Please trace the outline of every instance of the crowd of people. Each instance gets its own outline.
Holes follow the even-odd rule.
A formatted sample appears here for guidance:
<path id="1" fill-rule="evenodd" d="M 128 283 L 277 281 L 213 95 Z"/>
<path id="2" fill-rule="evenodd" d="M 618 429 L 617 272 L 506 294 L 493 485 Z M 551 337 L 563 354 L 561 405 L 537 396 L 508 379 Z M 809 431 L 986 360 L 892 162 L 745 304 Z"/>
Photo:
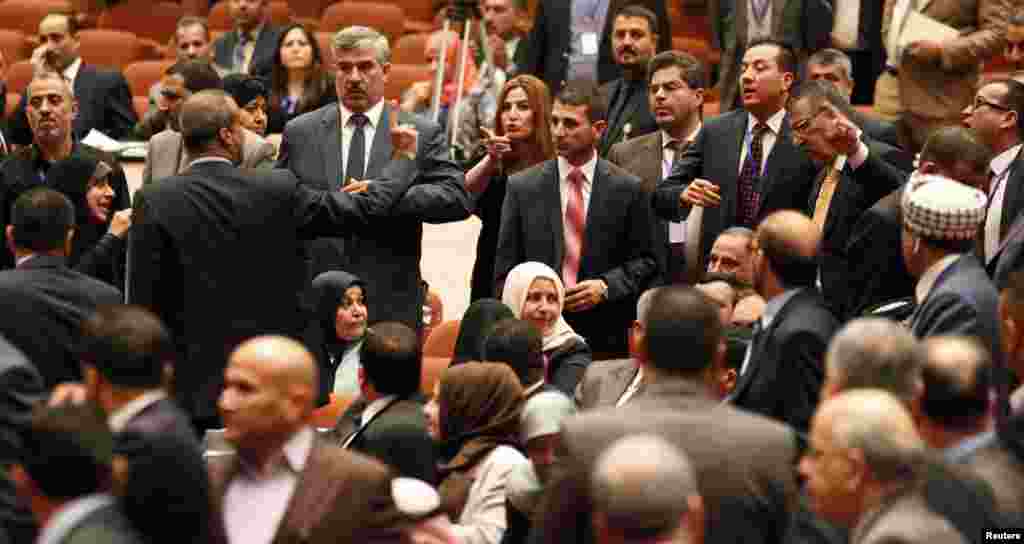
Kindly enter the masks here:
<path id="1" fill-rule="evenodd" d="M 40 20 L 33 76 L 3 133 L 0 198 L 0 457 L 0 544 L 382 542 L 422 544 L 653 543 L 961 543 L 1024 538 L 1024 235 L 1024 74 L 982 75 L 979 66 L 1000 56 L 1016 70 L 1024 58 L 1024 13 L 1006 0 L 857 3 L 789 0 L 709 1 L 708 10 L 721 63 L 717 74 L 693 53 L 674 49 L 664 0 L 540 0 L 531 22 L 524 0 L 480 0 L 480 26 L 430 33 L 423 56 L 445 76 L 412 84 L 397 101 L 385 99 L 393 44 L 374 27 L 350 26 L 332 34 L 327 52 L 303 25 L 272 26 L 267 0 L 226 0 L 235 28 L 213 41 L 204 18 L 182 17 L 172 38 L 177 58 L 150 90 L 150 110 L 138 120 L 122 73 L 82 62 L 76 16 L 53 12 Z M 450 362 L 432 379 L 424 357 L 423 225 L 463 221 L 473 215 L 481 222 L 469 292 Z M 94 129 L 116 139 L 148 141 L 141 186 L 133 195 L 119 158 L 81 142 Z M 458 15 L 464 6 L 435 1 L 439 17 Z M 921 40 L 921 25 L 950 34 Z M 343 409 L 323 427 L 324 406 Z M 704 115 L 716 97 L 721 114 Z"/>

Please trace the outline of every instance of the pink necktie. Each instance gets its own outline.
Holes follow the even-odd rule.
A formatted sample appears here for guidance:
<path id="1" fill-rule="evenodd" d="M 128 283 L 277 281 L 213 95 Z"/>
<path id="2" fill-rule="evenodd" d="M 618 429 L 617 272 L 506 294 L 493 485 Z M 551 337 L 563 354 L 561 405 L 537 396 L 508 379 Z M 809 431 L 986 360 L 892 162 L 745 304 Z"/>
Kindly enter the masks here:
<path id="1" fill-rule="evenodd" d="M 564 220 L 564 240 L 565 252 L 562 267 L 562 276 L 565 287 L 570 288 L 576 285 L 582 250 L 585 219 L 583 197 L 583 183 L 585 179 L 581 170 L 575 167 L 568 173 L 567 180 L 569 185 L 568 198 Z"/>

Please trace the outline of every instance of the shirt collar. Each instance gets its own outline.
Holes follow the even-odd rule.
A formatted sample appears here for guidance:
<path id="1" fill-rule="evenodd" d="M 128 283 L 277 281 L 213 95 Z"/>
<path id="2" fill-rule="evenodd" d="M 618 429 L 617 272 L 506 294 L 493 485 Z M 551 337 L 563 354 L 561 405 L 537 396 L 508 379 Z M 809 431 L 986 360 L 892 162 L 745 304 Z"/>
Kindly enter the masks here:
<path id="1" fill-rule="evenodd" d="M 955 253 L 946 256 L 934 263 L 922 274 L 915 288 L 915 297 L 918 305 L 922 304 L 928 296 L 939 276 L 962 255 Z"/>
<path id="2" fill-rule="evenodd" d="M 284 457 L 289 467 L 297 474 L 303 472 L 314 443 L 314 431 L 308 426 L 302 428 L 291 437 L 285 444 L 283 448 Z"/>
<path id="3" fill-rule="evenodd" d="M 37 544 L 56 544 L 64 541 L 65 537 L 80 523 L 92 513 L 116 503 L 114 497 L 108 494 L 91 494 L 69 501 L 56 511 L 51 517 L 36 541 Z"/>
<path id="4" fill-rule="evenodd" d="M 778 313 L 784 307 L 786 303 L 796 295 L 802 288 L 792 288 L 772 298 L 766 304 L 761 319 L 762 330 L 768 328 Z"/>
<path id="5" fill-rule="evenodd" d="M 579 167 L 586 179 L 586 182 L 593 183 L 598 156 L 595 148 L 592 158 Z M 572 167 L 564 157 L 561 156 L 557 157 L 560 180 L 566 179 Z"/>
<path id="6" fill-rule="evenodd" d="M 773 134 L 777 135 L 781 132 L 782 123 L 786 113 L 786 109 L 780 109 L 767 120 L 765 124 L 769 127 Z M 758 119 L 748 112 L 748 126 L 747 130 L 748 132 L 752 131 L 754 126 L 759 123 Z"/>
<path id="7" fill-rule="evenodd" d="M 364 113 L 368 119 L 370 128 L 376 129 L 378 127 L 383 111 L 384 100 L 382 99 Z M 349 120 L 354 113 L 346 108 L 339 99 L 340 121 L 342 127 L 347 127 Z M 390 115 L 398 115 L 398 110 L 391 110 Z"/>
<path id="8" fill-rule="evenodd" d="M 687 135 L 683 141 L 687 143 L 691 143 L 694 142 L 702 127 L 702 123 L 699 122 L 693 131 L 688 135 Z M 663 130 L 660 130 L 661 134 L 661 140 L 663 148 L 668 146 L 667 145 L 671 142 L 675 140 L 670 134 Z"/>
<path id="9" fill-rule="evenodd" d="M 108 425 L 113 433 L 117 433 L 122 432 L 131 419 L 153 404 L 167 397 L 166 393 L 162 389 L 157 389 L 145 393 L 125 404 L 118 409 L 108 417 Z"/>
<path id="10" fill-rule="evenodd" d="M 229 164 L 233 164 L 232 161 L 224 157 L 218 157 L 211 156 L 207 157 L 201 157 L 194 160 L 189 163 L 188 166 L 189 167 L 199 164 L 211 162 L 225 162 Z"/>
<path id="11" fill-rule="evenodd" d="M 364 410 L 362 414 L 361 424 L 364 425 L 368 422 L 375 416 L 386 408 L 397 396 L 395 395 L 387 395 L 380 397 L 370 403 Z"/>
<path id="12" fill-rule="evenodd" d="M 75 59 L 63 72 L 63 75 L 68 82 L 73 85 L 82 64 L 82 59 L 80 57 Z"/>
<path id="13" fill-rule="evenodd" d="M 990 165 L 992 172 L 998 176 L 1001 176 L 1011 164 L 1021 150 L 1021 149 L 1024 144 L 1018 144 L 999 154 L 991 160 Z"/>

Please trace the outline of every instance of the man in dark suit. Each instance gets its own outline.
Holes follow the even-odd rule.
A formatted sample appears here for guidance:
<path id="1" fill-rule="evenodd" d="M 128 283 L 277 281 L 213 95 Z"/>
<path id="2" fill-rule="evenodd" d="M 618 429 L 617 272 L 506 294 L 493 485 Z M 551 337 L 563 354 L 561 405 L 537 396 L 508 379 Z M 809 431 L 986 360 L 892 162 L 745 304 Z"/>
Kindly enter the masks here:
<path id="1" fill-rule="evenodd" d="M 985 218 L 987 200 L 981 191 L 950 179 L 937 176 L 923 176 L 912 180 L 904 190 L 902 246 L 904 259 L 908 272 L 917 279 L 914 295 L 917 306 L 910 320 L 910 328 L 917 338 L 954 334 L 976 337 L 991 353 L 993 360 L 1001 360 L 1001 343 L 999 339 L 998 293 L 977 257 L 971 253 L 978 230 Z"/>
<path id="2" fill-rule="evenodd" d="M 240 161 L 244 138 L 237 106 L 223 91 L 201 91 L 184 102 L 180 117 L 184 143 L 193 161 L 183 173 L 142 189 L 129 242 L 128 301 L 151 309 L 169 327 L 177 347 L 175 397 L 200 428 L 218 427 L 213 406 L 222 381 L 219 370 L 236 343 L 261 333 L 299 334 L 309 319 L 300 299 L 308 284 L 308 271 L 302 255 L 302 239 L 342 232 L 355 226 L 366 227 L 372 217 L 384 217 L 411 182 L 415 165 L 417 133 L 411 127 L 391 128 L 396 141 L 394 157 L 383 176 L 362 194 L 316 191 L 305 186 L 289 172 L 278 170 L 239 170 L 232 164 Z M 258 295 L 258 310 L 248 303 Z"/>
<path id="3" fill-rule="evenodd" d="M 581 485 L 599 455 L 616 440 L 632 434 L 654 434 L 669 441 L 687 454 L 693 464 L 705 509 L 705 541 L 711 544 L 781 542 L 798 493 L 792 464 L 798 455 L 793 431 L 776 422 L 723 405 L 715 397 L 711 368 L 726 356 L 719 314 L 709 299 L 691 287 L 672 286 L 659 289 L 652 299 L 647 336 L 652 381 L 642 395 L 620 408 L 605 407 L 573 417 L 563 423 L 562 440 L 566 453 L 563 464 L 567 472 L 554 481 L 548 495 L 548 507 L 541 525 L 545 543 L 588 542 L 590 507 L 585 485 Z M 687 357 L 679 357 L 679 345 L 687 346 Z"/>
<path id="4" fill-rule="evenodd" d="M 622 77 L 605 84 L 600 88 L 609 102 L 608 125 L 603 134 L 598 148 L 600 156 L 607 156 L 612 145 L 654 132 L 659 128 L 649 106 L 647 89 L 648 83 L 647 65 L 657 51 L 657 17 L 643 6 L 631 5 L 624 8 L 614 16 L 612 30 L 612 44 L 615 60 L 622 70 Z"/>
<path id="5" fill-rule="evenodd" d="M 77 105 L 77 114 L 74 120 L 74 139 L 78 140 L 86 136 L 90 130 L 95 129 L 114 139 L 128 139 L 137 120 L 130 90 L 124 76 L 119 72 L 84 64 L 79 55 L 79 40 L 76 19 L 68 14 L 53 13 L 44 17 L 39 25 L 39 47 L 32 54 L 37 73 L 43 71 L 54 72 L 64 77 L 72 87 Z M 14 113 L 8 133 L 11 142 L 24 145 L 31 144 L 33 135 L 26 114 L 28 93 L 23 92 L 22 98 Z"/>
<path id="6" fill-rule="evenodd" d="M 234 29 L 224 34 L 214 42 L 214 62 L 228 73 L 248 73 L 256 75 L 269 75 L 276 55 L 280 29 L 269 23 L 270 12 L 269 8 L 270 0 L 227 0 L 229 7 L 229 14 L 234 23 Z"/>
<path id="7" fill-rule="evenodd" d="M 915 354 L 921 377 L 921 392 L 916 406 L 915 423 L 923 441 L 936 451 L 951 456 L 994 427 L 994 415 L 991 409 L 991 399 L 994 383 L 993 361 L 987 348 L 974 338 L 948 335 L 924 339 Z"/>
<path id="8" fill-rule="evenodd" d="M 510 178 L 503 207 L 495 267 L 497 289 L 502 290 L 506 276 L 513 267 L 523 262 L 539 261 L 560 272 L 566 288 L 564 317 L 592 348 L 596 359 L 623 357 L 627 354 L 627 331 L 635 316 L 635 302 L 657 273 L 653 236 L 654 227 L 648 199 L 636 177 L 600 158 L 595 146 L 605 125 L 605 104 L 596 89 L 589 82 L 570 82 L 555 99 L 551 117 L 552 132 L 558 156 Z"/>
<path id="9" fill-rule="evenodd" d="M 22 438 L 28 428 L 33 407 L 45 399 L 42 379 L 35 367 L 24 355 L 5 339 L 0 338 L 0 471 L 0 542 L 33 542 L 37 527 L 26 502 L 19 498 L 10 476 L 10 466 L 20 460 L 23 453 Z"/>
<path id="10" fill-rule="evenodd" d="M 672 48 L 670 23 L 665 0 L 601 0 L 597 1 L 577 0 L 542 0 L 537 6 L 535 19 L 530 33 L 516 51 L 516 63 L 520 74 L 532 74 L 544 81 L 553 94 L 557 93 L 568 80 L 585 79 L 602 84 L 622 76 L 621 70 L 614 61 L 612 42 L 612 16 L 628 5 L 640 5 L 651 11 L 657 17 L 658 25 L 656 33 L 658 37 L 657 50 L 664 51 Z"/>
<path id="11" fill-rule="evenodd" d="M 19 264 L 16 269 L 0 272 L 0 333 L 25 354 L 38 369 L 48 390 L 65 381 L 80 381 L 82 374 L 77 353 L 80 324 L 100 305 L 121 303 L 122 293 L 112 286 L 69 269 L 65 264 L 74 231 L 74 209 L 65 196 L 50 189 L 37 188 L 23 194 L 15 201 L 12 211 L 12 220 L 5 233 L 7 242 Z"/>
<path id="12" fill-rule="evenodd" d="M 1024 108 L 1024 84 L 1011 79 L 1002 79 L 987 83 L 977 90 L 973 103 L 964 109 L 963 124 L 971 129 L 982 143 L 990 147 L 994 154 L 987 172 L 991 179 L 987 192 L 990 199 L 980 244 L 985 264 L 992 265 L 1011 226 L 1024 209 Z"/>
<path id="13" fill-rule="evenodd" d="M 824 356 L 829 342 L 839 325 L 814 287 L 820 231 L 809 218 L 795 211 L 779 211 L 766 218 L 758 228 L 755 238 L 754 287 L 767 302 L 763 315 L 755 326 L 753 337 L 730 401 L 737 407 L 785 422 L 801 433 L 806 431 L 818 401 L 824 373 Z"/>
<path id="14" fill-rule="evenodd" d="M 793 144 L 784 106 L 797 73 L 796 57 L 789 47 L 779 42 L 763 40 L 753 43 L 744 56 L 745 69 L 742 77 L 744 109 L 727 113 L 705 123 L 695 140 L 675 163 L 671 174 L 659 184 L 653 198 L 653 205 L 658 216 L 668 221 L 682 221 L 688 218 L 694 206 L 701 207 L 700 237 L 696 240 L 688 239 L 689 244 L 700 242 L 698 254 L 703 257 L 722 230 L 737 225 L 752 228 L 765 216 L 778 209 L 804 209 L 812 189 L 816 169 L 808 156 Z M 687 225 L 693 230 L 698 225 Z"/>
<path id="15" fill-rule="evenodd" d="M 391 467 L 399 474 L 432 483 L 436 483 L 436 447 L 428 432 L 422 403 L 413 398 L 419 390 L 422 364 L 419 340 L 414 330 L 400 323 L 386 322 L 377 324 L 369 330 L 360 350 L 360 378 L 362 395 L 344 414 L 333 431 L 341 447 L 373 457 Z"/>
<path id="16" fill-rule="evenodd" d="M 318 437 L 309 425 L 317 390 L 317 371 L 311 354 L 297 341 L 277 336 L 261 336 L 246 341 L 232 353 L 225 374 L 225 388 L 218 402 L 225 425 L 225 438 L 235 447 L 235 454 L 210 458 L 208 465 L 213 496 L 223 510 L 228 542 L 269 542 L 277 544 L 300 541 L 315 544 L 341 542 L 369 542 L 387 536 L 398 541 L 397 534 L 409 520 L 396 505 L 391 483 L 392 472 L 378 461 L 337 447 Z M 278 483 L 268 486 L 261 474 L 284 474 L 271 480 Z"/>
<path id="17" fill-rule="evenodd" d="M 657 132 L 613 145 L 607 156 L 609 161 L 640 177 L 644 193 L 651 194 L 662 180 L 668 176 L 675 160 L 696 138 L 701 126 L 701 112 L 706 84 L 705 66 L 686 52 L 665 51 L 655 56 L 649 65 L 647 73 L 648 108 L 653 114 L 659 128 Z M 686 275 L 685 260 L 686 223 L 672 222 L 656 219 L 655 246 L 661 270 L 666 283 L 679 283 L 688 279 L 692 282 L 697 274 Z"/>
<path id="18" fill-rule="evenodd" d="M 64 404 L 54 407 L 36 406 L 24 439 L 22 456 L 10 471 L 19 491 L 31 508 L 40 527 L 40 541 L 58 544 L 93 544 L 99 542 L 114 544 L 141 544 L 145 541 L 125 515 L 112 491 L 113 475 L 112 462 L 114 443 L 112 434 L 94 406 Z"/>
<path id="19" fill-rule="evenodd" d="M 113 156 L 75 141 L 72 131 L 72 123 L 80 112 L 79 102 L 75 100 L 70 87 L 58 74 L 45 72 L 33 78 L 26 90 L 28 101 L 26 113 L 31 132 L 31 145 L 8 157 L 0 169 L 0 225 L 9 225 L 11 205 L 20 194 L 33 187 L 46 185 L 52 187 L 58 186 L 55 180 L 47 180 L 47 174 L 52 165 L 69 157 L 82 155 L 97 158 L 114 169 L 108 178 L 115 193 L 111 205 L 110 213 L 130 208 L 130 196 L 125 175 Z M 12 253 L 6 246 L 0 252 L 0 268 L 13 268 L 15 263 Z"/>
<path id="20" fill-rule="evenodd" d="M 466 219 L 470 212 L 469 198 L 464 185 L 463 174 L 450 159 L 444 133 L 437 124 L 398 112 L 383 100 L 386 77 L 390 68 L 387 38 L 374 30 L 352 26 L 339 32 L 334 39 L 334 55 L 338 70 L 335 82 L 339 102 L 300 116 L 286 125 L 280 149 L 278 166 L 292 171 L 305 185 L 322 190 L 362 191 L 366 186 L 365 180 L 379 177 L 393 151 L 386 128 L 396 116 L 401 123 L 411 124 L 419 132 L 418 169 L 414 184 L 388 215 L 355 232 L 311 243 L 312 274 L 342 268 L 366 281 L 366 297 L 373 301 L 373 319 L 377 321 L 399 321 L 418 330 L 422 329 L 422 309 L 424 297 L 420 272 L 423 223 L 442 223 Z"/>
<path id="21" fill-rule="evenodd" d="M 845 319 L 858 316 L 872 307 L 912 296 L 915 281 L 907 271 L 901 247 L 903 185 L 909 176 L 877 156 L 869 153 L 867 160 L 857 169 L 856 176 L 861 179 L 873 179 L 878 183 L 895 184 L 901 187 L 883 198 L 865 211 L 851 229 L 846 250 L 848 269 L 846 276 L 849 298 L 840 310 L 840 318 Z M 992 155 L 989 149 L 964 127 L 948 127 L 934 132 L 920 153 L 919 168 L 909 178 L 927 174 L 935 174 L 964 181 L 973 186 L 981 186 L 988 181 L 984 173 Z"/>

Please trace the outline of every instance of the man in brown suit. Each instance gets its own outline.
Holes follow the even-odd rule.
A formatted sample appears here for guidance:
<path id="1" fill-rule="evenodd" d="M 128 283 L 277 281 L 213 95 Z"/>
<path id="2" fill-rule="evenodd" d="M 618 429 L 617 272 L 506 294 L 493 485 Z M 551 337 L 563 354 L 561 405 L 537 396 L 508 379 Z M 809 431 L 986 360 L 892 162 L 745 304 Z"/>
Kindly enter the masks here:
<path id="1" fill-rule="evenodd" d="M 208 464 L 214 496 L 220 500 L 229 542 L 262 543 L 306 542 L 311 543 L 364 542 L 379 538 L 392 542 L 402 541 L 410 517 L 400 512 L 392 493 L 392 475 L 384 465 L 367 457 L 346 451 L 318 439 L 309 422 L 317 392 L 317 374 L 312 355 L 299 343 L 284 337 L 267 336 L 252 339 L 240 345 L 231 356 L 225 374 L 225 388 L 218 402 L 225 427 L 224 437 L 235 446 L 237 454 L 211 457 Z M 415 512 L 422 515 L 437 507 L 428 503 L 425 511 Z"/>
<path id="2" fill-rule="evenodd" d="M 726 353 L 718 310 L 699 290 L 680 286 L 661 287 L 651 298 L 646 335 L 650 380 L 643 393 L 624 407 L 599 409 L 570 419 L 563 426 L 562 439 L 565 449 L 564 472 L 553 482 L 542 525 L 544 543 L 587 542 L 592 505 L 585 481 L 602 451 L 618 439 L 631 434 L 644 433 L 659 436 L 685 452 L 693 464 L 705 509 L 705 540 L 709 543 L 753 543 L 782 541 L 797 494 L 793 465 L 797 456 L 795 434 L 781 424 L 756 415 L 741 412 L 719 402 L 713 395 L 712 369 L 723 362 Z M 684 357 L 680 353 L 680 346 L 688 346 Z"/>
<path id="3" fill-rule="evenodd" d="M 923 475 L 924 457 L 927 447 L 918 434 L 909 412 L 897 398 L 881 390 L 859 389 L 843 393 L 822 403 L 812 422 L 809 448 L 799 464 L 800 473 L 805 477 L 812 510 L 824 519 L 839 526 L 852 527 L 850 544 L 879 544 L 885 542 L 944 544 L 958 544 L 968 542 L 949 521 L 930 509 L 925 499 L 917 490 L 918 478 Z"/>
<path id="4" fill-rule="evenodd" d="M 938 127 L 958 124 L 961 110 L 972 101 L 982 63 L 1004 51 L 1006 23 L 1013 10 L 1013 0 L 885 0 L 882 23 L 882 38 L 888 56 L 885 70 L 876 82 L 874 102 L 878 113 L 888 120 L 901 119 L 912 139 L 913 151 L 918 151 L 932 131 Z M 899 36 L 912 12 L 927 16 L 960 32 L 957 37 L 941 41 L 923 40 L 901 45 Z"/>

